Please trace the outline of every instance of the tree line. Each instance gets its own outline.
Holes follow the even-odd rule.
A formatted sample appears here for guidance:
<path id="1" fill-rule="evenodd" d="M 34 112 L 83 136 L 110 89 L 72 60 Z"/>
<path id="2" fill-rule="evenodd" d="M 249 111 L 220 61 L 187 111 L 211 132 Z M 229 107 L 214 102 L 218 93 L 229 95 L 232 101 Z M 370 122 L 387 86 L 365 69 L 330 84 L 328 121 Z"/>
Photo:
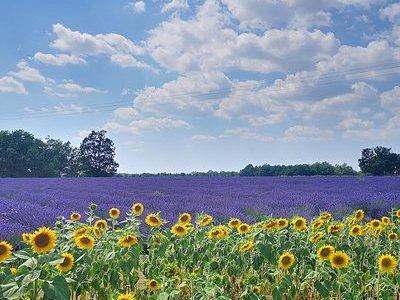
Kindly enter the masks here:
<path id="1" fill-rule="evenodd" d="M 83 139 L 79 147 L 73 147 L 71 143 L 47 137 L 44 141 L 35 137 L 31 133 L 22 130 L 0 131 L 0 177 L 77 177 L 81 176 L 98 177 L 118 176 L 122 177 L 141 176 L 218 176 L 222 177 L 243 176 L 298 176 L 331 175 L 341 176 L 346 175 L 370 175 L 377 176 L 400 175 L 400 154 L 393 153 L 390 148 L 379 146 L 372 148 L 366 148 L 361 151 L 361 157 L 358 161 L 361 172 L 355 171 L 352 167 L 346 164 L 331 164 L 327 162 L 317 162 L 312 164 L 278 165 L 265 164 L 258 166 L 250 164 L 238 172 L 232 171 L 216 171 L 181 173 L 163 173 L 153 174 L 149 173 L 135 174 L 117 173 L 118 164 L 115 160 L 115 147 L 113 141 L 106 136 L 106 131 L 93 131 Z"/>
<path id="2" fill-rule="evenodd" d="M 35 137 L 30 133 L 23 130 L 16 130 L 14 131 L 0 131 L 0 177 L 74 177 L 83 176 L 104 177 L 113 176 L 116 172 L 119 165 L 115 160 L 115 148 L 112 140 L 106 137 L 106 131 L 92 131 L 88 136 L 84 138 L 79 147 L 73 147 L 70 142 L 64 142 L 60 140 L 47 137 L 44 141 Z"/>

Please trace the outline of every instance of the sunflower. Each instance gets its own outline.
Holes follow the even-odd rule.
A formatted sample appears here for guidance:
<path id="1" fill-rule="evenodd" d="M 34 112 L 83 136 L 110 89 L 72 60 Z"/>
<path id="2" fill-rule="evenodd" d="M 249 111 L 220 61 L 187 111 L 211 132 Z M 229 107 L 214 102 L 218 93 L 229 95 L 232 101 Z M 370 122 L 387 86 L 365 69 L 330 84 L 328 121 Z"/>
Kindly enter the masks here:
<path id="1" fill-rule="evenodd" d="M 305 218 L 301 217 L 297 217 L 292 220 L 292 224 L 293 228 L 297 231 L 304 231 L 307 227 L 307 220 Z"/>
<path id="2" fill-rule="evenodd" d="M 272 220 L 268 221 L 269 222 L 263 224 L 263 228 L 268 231 L 272 231 L 278 228 L 278 222 L 275 220 Z"/>
<path id="3" fill-rule="evenodd" d="M 157 291 L 155 290 L 159 289 L 159 284 L 156 280 L 152 279 L 151 279 L 146 282 L 146 285 L 149 291 L 152 292 Z"/>
<path id="4" fill-rule="evenodd" d="M 225 226 L 221 225 L 217 227 L 219 230 L 220 231 L 219 238 L 223 239 L 224 238 L 228 237 L 228 236 L 230 232 L 229 228 L 228 228 Z"/>
<path id="5" fill-rule="evenodd" d="M 400 217 L 400 209 L 398 209 L 395 213 L 395 214 L 399 219 Z"/>
<path id="6" fill-rule="evenodd" d="M 324 223 L 324 221 L 319 219 L 317 219 L 317 220 L 311 223 L 311 228 L 314 229 L 319 229 Z"/>
<path id="7" fill-rule="evenodd" d="M 12 246 L 12 245 L 5 241 L 1 241 L 0 244 L 0 262 L 2 262 L 6 260 L 11 257 L 13 247 Z"/>
<path id="8" fill-rule="evenodd" d="M 317 251 L 317 257 L 321 260 L 329 260 L 331 255 L 333 254 L 335 250 L 333 246 L 329 245 L 322 245 Z"/>
<path id="9" fill-rule="evenodd" d="M 183 213 L 181 214 L 180 214 L 178 218 L 178 222 L 182 224 L 186 224 L 191 222 L 191 215 L 188 213 Z"/>
<path id="10" fill-rule="evenodd" d="M 126 235 L 122 237 L 121 237 L 118 242 L 119 246 L 123 248 L 129 248 L 134 245 L 138 243 L 138 237 L 135 235 Z"/>
<path id="11" fill-rule="evenodd" d="M 134 203 L 132 206 L 131 210 L 132 214 L 137 215 L 135 216 L 139 216 L 143 214 L 144 210 L 144 205 L 141 203 Z"/>
<path id="12" fill-rule="evenodd" d="M 70 219 L 70 220 L 75 221 L 80 221 L 81 217 L 81 215 L 77 212 L 73 212 L 72 214 L 71 212 Z"/>
<path id="13" fill-rule="evenodd" d="M 334 251 L 330 256 L 329 261 L 330 259 L 331 266 L 336 269 L 340 269 L 345 268 L 349 265 L 350 261 L 350 259 L 348 255 L 345 252 L 341 251 Z"/>
<path id="14" fill-rule="evenodd" d="M 109 213 L 109 216 L 113 219 L 118 219 L 120 215 L 120 210 L 117 208 L 111 208 L 108 213 Z"/>
<path id="15" fill-rule="evenodd" d="M 75 242 L 78 248 L 84 250 L 91 249 L 93 248 L 95 243 L 94 238 L 89 235 L 84 234 L 75 238 Z"/>
<path id="16" fill-rule="evenodd" d="M 161 227 L 163 223 L 160 217 L 156 214 L 152 214 L 154 213 L 147 215 L 145 219 L 146 224 L 151 227 L 156 228 L 157 228 Z"/>
<path id="17" fill-rule="evenodd" d="M 355 225 L 351 227 L 349 232 L 350 236 L 358 236 L 362 234 L 362 227 L 359 225 Z"/>
<path id="18" fill-rule="evenodd" d="M 208 239 L 214 240 L 219 238 L 221 233 L 219 228 L 214 228 L 210 230 L 209 230 L 207 234 L 207 236 L 210 238 Z"/>
<path id="19" fill-rule="evenodd" d="M 323 238 L 324 234 L 324 233 L 320 231 L 316 233 L 309 238 L 309 241 L 312 243 L 316 243 Z"/>
<path id="20" fill-rule="evenodd" d="M 94 227 L 92 229 L 93 233 L 96 238 L 100 238 L 102 235 L 102 229 Z"/>
<path id="21" fill-rule="evenodd" d="M 262 293 L 261 292 L 261 288 L 257 286 L 253 287 L 253 293 L 258 294 Z"/>
<path id="22" fill-rule="evenodd" d="M 391 221 L 389 217 L 385 216 L 384 215 L 381 219 L 382 224 L 385 225 L 385 226 L 390 225 Z"/>
<path id="23" fill-rule="evenodd" d="M 376 219 L 375 219 L 371 221 L 370 222 L 369 224 L 372 229 L 376 230 L 380 228 L 381 226 L 381 221 Z"/>
<path id="24" fill-rule="evenodd" d="M 132 293 L 129 293 L 125 294 L 120 294 L 117 299 L 118 300 L 135 300 L 135 298 L 133 294 Z"/>
<path id="25" fill-rule="evenodd" d="M 32 232 L 30 244 L 34 252 L 40 254 L 47 253 L 49 252 L 56 246 L 57 238 L 56 232 L 54 230 L 47 227 L 42 227 L 38 229 L 33 233 Z"/>
<path id="26" fill-rule="evenodd" d="M 73 268 L 74 262 L 74 258 L 72 254 L 67 252 L 60 255 L 62 256 L 60 257 L 64 258 L 64 261 L 56 266 L 57 269 L 62 272 L 66 272 Z"/>
<path id="27" fill-rule="evenodd" d="M 212 223 L 213 221 L 213 217 L 210 215 L 205 215 L 203 216 L 197 220 L 198 225 L 202 227 L 204 227 Z"/>
<path id="28" fill-rule="evenodd" d="M 241 245 L 240 246 L 239 250 L 241 253 L 250 252 L 254 250 L 254 242 L 251 240 L 247 241 L 249 242 L 244 243 Z"/>
<path id="29" fill-rule="evenodd" d="M 94 224 L 94 227 L 99 229 L 104 230 L 108 228 L 108 224 L 106 220 L 102 219 L 97 220 Z"/>
<path id="30" fill-rule="evenodd" d="M 331 214 L 328 212 L 324 212 L 322 213 L 321 213 L 318 219 L 323 221 L 325 223 L 329 222 L 333 219 Z"/>
<path id="31" fill-rule="evenodd" d="M 363 210 L 359 209 L 360 210 L 356 210 L 354 213 L 354 219 L 359 222 L 360 221 L 364 218 L 365 214 Z"/>
<path id="32" fill-rule="evenodd" d="M 171 233 L 176 236 L 178 237 L 182 237 L 188 234 L 188 228 L 184 225 L 186 224 L 177 223 L 171 227 Z"/>
<path id="33" fill-rule="evenodd" d="M 283 229 L 288 227 L 289 222 L 288 220 L 284 218 L 281 218 L 277 220 L 278 228 L 279 229 Z"/>
<path id="34" fill-rule="evenodd" d="M 241 234 L 246 234 L 251 231 L 251 227 L 250 225 L 246 223 L 241 223 L 243 224 L 240 224 L 237 228 L 238 233 Z"/>
<path id="35" fill-rule="evenodd" d="M 335 233 L 339 233 L 345 228 L 345 224 L 343 223 L 337 223 L 329 225 L 327 230 L 329 234 L 330 233 L 335 234 Z"/>
<path id="36" fill-rule="evenodd" d="M 385 255 L 381 255 L 378 260 L 378 267 L 380 272 L 387 273 L 393 273 L 398 263 L 397 259 L 393 256 L 388 254 L 383 254 Z"/>
<path id="37" fill-rule="evenodd" d="M 290 252 L 283 252 L 285 253 L 281 254 L 278 260 L 278 264 L 280 268 L 280 269 L 284 270 L 288 269 L 294 264 L 295 260 L 295 259 L 294 255 Z"/>
<path id="38" fill-rule="evenodd" d="M 228 226 L 232 228 L 236 228 L 241 224 L 241 220 L 237 218 L 231 218 L 229 222 L 228 221 Z"/>
<path id="39" fill-rule="evenodd" d="M 29 244 L 31 239 L 31 234 L 29 233 L 22 233 L 22 239 L 25 244 Z"/>
<path id="40" fill-rule="evenodd" d="M 398 236 L 397 235 L 397 234 L 393 232 L 388 235 L 388 239 L 391 241 L 396 241 Z"/>
<path id="41" fill-rule="evenodd" d="M 91 232 L 92 228 L 86 225 L 84 226 L 83 226 L 75 230 L 73 235 L 74 237 L 75 238 L 84 234 L 89 234 Z"/>

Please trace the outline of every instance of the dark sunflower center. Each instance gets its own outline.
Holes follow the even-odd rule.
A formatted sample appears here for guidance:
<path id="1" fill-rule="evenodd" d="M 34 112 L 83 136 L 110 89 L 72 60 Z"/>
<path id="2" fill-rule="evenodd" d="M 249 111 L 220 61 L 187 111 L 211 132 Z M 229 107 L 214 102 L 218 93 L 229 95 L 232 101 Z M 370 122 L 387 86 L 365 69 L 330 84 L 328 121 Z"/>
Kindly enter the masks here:
<path id="1" fill-rule="evenodd" d="M 335 264 L 340 265 L 344 264 L 344 258 L 341 256 L 335 256 L 334 259 Z"/>
<path id="2" fill-rule="evenodd" d="M 283 265 L 289 265 L 291 261 L 291 258 L 288 256 L 284 256 L 281 261 Z"/>
<path id="3" fill-rule="evenodd" d="M 61 264 L 62 267 L 66 267 L 70 265 L 71 263 L 71 259 L 69 257 L 65 257 L 63 263 L 61 263 Z"/>
<path id="4" fill-rule="evenodd" d="M 82 237 L 81 239 L 81 243 L 86 244 L 90 244 L 91 240 L 90 239 L 86 237 Z"/>
<path id="5" fill-rule="evenodd" d="M 321 253 L 321 256 L 325 257 L 329 256 L 330 252 L 331 252 L 330 249 L 326 248 L 323 248 L 320 253 Z"/>
<path id="6" fill-rule="evenodd" d="M 184 232 L 184 228 L 180 226 L 179 226 L 176 228 L 177 232 L 181 232 L 179 233 Z"/>
<path id="7" fill-rule="evenodd" d="M 48 234 L 42 233 L 37 236 L 36 236 L 35 240 L 35 244 L 40 247 L 44 247 L 48 245 L 50 241 L 50 238 Z"/>
<path id="8" fill-rule="evenodd" d="M 296 226 L 299 227 L 303 225 L 303 221 L 301 220 L 297 220 L 295 223 Z"/>
<path id="9" fill-rule="evenodd" d="M 141 211 L 141 207 L 140 206 L 136 206 L 135 205 L 134 210 L 137 212 Z"/>
<path id="10" fill-rule="evenodd" d="M 383 260 L 382 258 L 381 265 L 384 267 L 391 267 L 392 263 L 392 261 L 388 258 L 384 258 Z"/>
<path id="11" fill-rule="evenodd" d="M 188 216 L 184 215 L 186 216 L 182 216 L 181 219 L 182 222 L 187 222 L 188 220 Z"/>
<path id="12" fill-rule="evenodd" d="M 150 284 L 150 286 L 154 288 L 155 286 L 156 288 L 157 284 L 155 281 L 151 281 Z"/>
<path id="13" fill-rule="evenodd" d="M 131 236 L 127 236 L 129 237 L 126 237 L 125 241 L 128 243 L 130 243 L 134 241 L 134 238 Z"/>
<path id="14" fill-rule="evenodd" d="M 2 255 L 7 252 L 7 250 L 5 246 L 4 245 L 0 245 L 0 255 Z"/>
<path id="15" fill-rule="evenodd" d="M 158 223 L 158 219 L 155 217 L 151 217 L 150 220 L 152 223 Z"/>

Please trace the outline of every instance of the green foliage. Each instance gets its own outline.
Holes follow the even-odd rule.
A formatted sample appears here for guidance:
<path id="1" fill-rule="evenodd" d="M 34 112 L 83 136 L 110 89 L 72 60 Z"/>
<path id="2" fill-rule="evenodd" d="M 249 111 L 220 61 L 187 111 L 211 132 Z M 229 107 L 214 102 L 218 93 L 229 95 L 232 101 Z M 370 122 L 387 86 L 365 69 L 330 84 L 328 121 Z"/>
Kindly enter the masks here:
<path id="1" fill-rule="evenodd" d="M 361 153 L 362 155 L 359 160 L 359 166 L 362 172 L 367 175 L 381 176 L 388 175 L 400 175 L 400 154 L 392 153 L 391 148 L 381 147 L 383 146 L 378 146 L 373 149 L 369 148 L 363 149 Z"/>

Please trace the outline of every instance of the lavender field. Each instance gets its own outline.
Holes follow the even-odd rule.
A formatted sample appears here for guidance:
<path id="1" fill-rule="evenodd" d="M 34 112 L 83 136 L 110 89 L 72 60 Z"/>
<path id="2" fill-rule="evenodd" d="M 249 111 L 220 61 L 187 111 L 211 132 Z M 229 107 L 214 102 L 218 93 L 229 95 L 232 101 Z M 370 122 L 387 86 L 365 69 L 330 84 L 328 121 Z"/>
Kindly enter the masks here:
<path id="1" fill-rule="evenodd" d="M 98 203 L 101 214 L 105 214 L 110 207 L 119 207 L 124 211 L 129 210 L 133 202 L 139 201 L 144 203 L 148 213 L 161 211 L 164 218 L 171 221 L 181 212 L 185 211 L 193 213 L 202 212 L 212 213 L 217 219 L 223 220 L 232 215 L 251 221 L 261 213 L 279 216 L 289 216 L 300 214 L 309 217 L 323 210 L 328 210 L 339 216 L 356 208 L 362 208 L 371 216 L 379 216 L 394 207 L 400 207 L 400 177 L 232 177 L 228 178 L 218 177 L 143 177 L 139 178 L 102 178 L 0 179 L 0 238 L 31 230 L 41 225 L 52 225 L 57 216 L 69 216 L 71 211 L 84 211 L 91 202 Z"/>

